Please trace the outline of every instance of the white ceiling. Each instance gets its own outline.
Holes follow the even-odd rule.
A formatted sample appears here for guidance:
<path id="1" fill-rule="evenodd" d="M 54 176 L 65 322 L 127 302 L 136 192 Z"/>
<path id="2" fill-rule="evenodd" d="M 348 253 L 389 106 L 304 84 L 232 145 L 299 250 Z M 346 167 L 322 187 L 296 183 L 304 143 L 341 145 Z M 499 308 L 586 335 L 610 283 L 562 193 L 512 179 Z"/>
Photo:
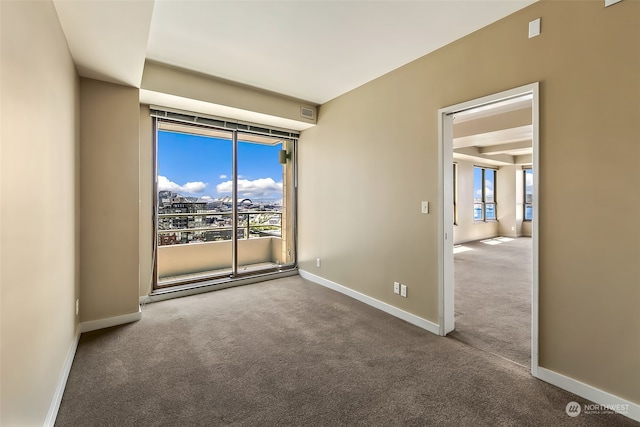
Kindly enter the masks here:
<path id="1" fill-rule="evenodd" d="M 377 1 L 274 1 L 108 0 L 53 0 L 80 76 L 140 87 L 145 58 L 286 95 L 317 104 L 321 104 L 531 4 L 537 0 Z"/>
<path id="2" fill-rule="evenodd" d="M 507 116 L 512 113 L 522 110 L 530 112 L 533 105 L 533 99 L 531 95 L 525 95 L 474 108 L 454 115 L 454 129 L 463 123 L 474 121 L 476 130 L 473 134 L 453 138 L 454 159 L 463 160 L 496 166 L 502 166 L 518 164 L 530 164 L 532 160 L 532 148 L 533 130 L 532 119 L 519 126 L 503 126 L 508 123 Z"/>

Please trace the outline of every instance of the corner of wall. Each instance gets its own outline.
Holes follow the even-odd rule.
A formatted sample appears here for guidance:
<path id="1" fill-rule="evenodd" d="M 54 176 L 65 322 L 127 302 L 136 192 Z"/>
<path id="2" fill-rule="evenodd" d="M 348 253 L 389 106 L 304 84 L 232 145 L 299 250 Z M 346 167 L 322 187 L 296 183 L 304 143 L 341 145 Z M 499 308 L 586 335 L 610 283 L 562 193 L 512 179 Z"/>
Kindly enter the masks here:
<path id="1" fill-rule="evenodd" d="M 80 84 L 81 115 L 80 132 L 80 198 L 80 243 L 81 247 L 80 266 L 81 322 L 93 321 L 137 312 L 139 299 L 139 228 L 140 110 L 138 89 L 81 77 Z"/>

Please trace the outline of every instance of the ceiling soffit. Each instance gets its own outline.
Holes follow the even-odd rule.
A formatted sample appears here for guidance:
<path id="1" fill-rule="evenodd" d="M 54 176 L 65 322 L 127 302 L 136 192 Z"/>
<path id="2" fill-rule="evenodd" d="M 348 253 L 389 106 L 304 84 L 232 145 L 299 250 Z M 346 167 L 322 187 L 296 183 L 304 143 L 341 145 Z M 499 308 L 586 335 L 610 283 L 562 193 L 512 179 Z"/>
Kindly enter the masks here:
<path id="1" fill-rule="evenodd" d="M 453 128 L 453 146 L 455 159 L 482 163 L 495 166 L 531 163 L 533 130 L 532 121 L 532 102 L 530 98 L 524 97 L 474 109 L 455 116 Z"/>

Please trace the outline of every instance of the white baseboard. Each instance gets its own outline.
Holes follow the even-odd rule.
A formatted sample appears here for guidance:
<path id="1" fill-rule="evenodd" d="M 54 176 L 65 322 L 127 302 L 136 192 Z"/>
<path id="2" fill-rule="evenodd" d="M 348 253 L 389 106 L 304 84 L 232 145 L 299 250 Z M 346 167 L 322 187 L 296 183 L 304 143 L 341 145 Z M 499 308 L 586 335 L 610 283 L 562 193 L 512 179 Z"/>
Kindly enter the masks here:
<path id="1" fill-rule="evenodd" d="M 139 307 L 137 312 L 127 314 L 108 318 L 91 321 L 83 322 L 80 325 L 80 332 L 82 333 L 110 327 L 138 321 L 142 318 L 141 308 Z"/>
<path id="2" fill-rule="evenodd" d="M 611 394 L 579 381 L 547 369 L 538 366 L 538 378 L 549 383 L 589 400 L 601 406 L 605 410 L 612 410 L 617 412 L 636 421 L 640 421 L 640 405 Z"/>
<path id="3" fill-rule="evenodd" d="M 81 333 L 123 324 L 129 323 L 140 320 L 142 316 L 140 306 L 137 312 L 128 314 L 99 320 L 80 323 L 76 330 L 75 337 L 72 342 L 67 353 L 66 359 L 60 374 L 52 400 L 44 424 L 45 427 L 54 426 L 60 406 L 68 378 L 73 362 L 75 356 Z"/>
<path id="4" fill-rule="evenodd" d="M 80 326 L 78 326 L 76 330 L 75 336 L 70 346 L 62 369 L 57 383 L 56 388 L 44 425 L 45 427 L 54 426 L 66 385 L 77 348 L 81 332 L 80 331 Z"/>
<path id="5" fill-rule="evenodd" d="M 299 270 L 299 274 L 303 278 L 341 293 L 360 301 L 364 303 L 401 319 L 405 321 L 428 331 L 439 336 L 439 325 L 393 306 L 346 287 L 303 270 Z"/>

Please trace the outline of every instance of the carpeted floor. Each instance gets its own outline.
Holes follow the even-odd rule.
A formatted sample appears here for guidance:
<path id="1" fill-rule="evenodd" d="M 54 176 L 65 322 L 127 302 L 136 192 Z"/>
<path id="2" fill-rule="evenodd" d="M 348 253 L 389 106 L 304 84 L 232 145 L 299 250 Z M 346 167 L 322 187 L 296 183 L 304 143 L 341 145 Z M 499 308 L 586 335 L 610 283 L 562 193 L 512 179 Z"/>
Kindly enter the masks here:
<path id="1" fill-rule="evenodd" d="M 454 256 L 455 306 L 455 331 L 449 335 L 477 348 L 494 353 L 527 367 L 531 365 L 531 263 L 532 243 L 531 238 L 524 237 L 516 239 L 501 238 L 465 243 Z"/>
<path id="2" fill-rule="evenodd" d="M 564 413 L 568 401 L 587 401 L 531 377 L 527 369 L 453 339 L 437 336 L 338 293 L 294 277 L 145 305 L 141 322 L 82 335 L 55 425 L 60 426 L 445 426 L 513 426 L 530 425 L 555 426 L 638 425 L 621 415 L 582 415 L 572 419 Z"/>

